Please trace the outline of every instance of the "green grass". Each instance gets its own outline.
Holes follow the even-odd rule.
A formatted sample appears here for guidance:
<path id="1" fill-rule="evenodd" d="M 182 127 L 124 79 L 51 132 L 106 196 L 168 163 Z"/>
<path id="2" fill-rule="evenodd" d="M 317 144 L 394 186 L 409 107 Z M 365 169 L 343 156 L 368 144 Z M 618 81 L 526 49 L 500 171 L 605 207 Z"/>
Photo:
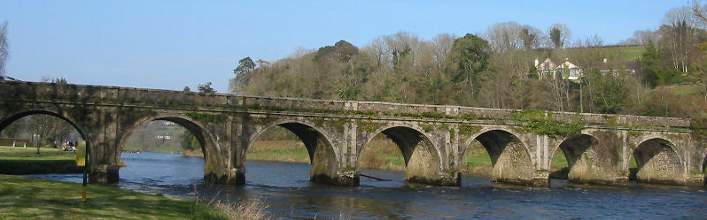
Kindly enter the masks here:
<path id="1" fill-rule="evenodd" d="M 75 152 L 66 152 L 59 149 L 48 147 L 40 148 L 40 154 L 36 154 L 36 148 L 6 147 L 0 147 L 0 173 L 7 174 L 32 174 L 55 173 L 81 173 L 83 169 L 76 164 L 83 164 L 83 152 L 79 153 Z"/>
<path id="2" fill-rule="evenodd" d="M 79 184 L 42 180 L 16 176 L 0 175 L 0 219 L 145 219 L 226 219 L 223 215 L 211 207 L 189 201 L 157 195 L 139 193 L 108 186 L 89 185 L 87 188 L 88 202 L 80 202 L 80 193 L 82 186 Z"/>
<path id="3" fill-rule="evenodd" d="M 672 92 L 674 94 L 682 96 L 701 96 L 700 91 L 701 93 L 701 89 L 699 85 L 672 85 L 668 86 L 661 86 L 665 88 L 666 88 Z"/>
<path id="4" fill-rule="evenodd" d="M 40 154 L 36 154 L 37 150 L 35 147 L 28 148 L 16 147 L 15 148 L 11 147 L 0 146 L 0 160 L 65 160 L 76 160 L 76 152 L 63 151 L 57 148 L 45 147 L 40 147 Z"/>
<path id="5" fill-rule="evenodd" d="M 489 155 L 485 149 L 478 142 L 474 142 L 464 153 L 463 159 L 465 166 L 461 170 L 464 174 L 471 175 L 475 175 L 486 176 L 490 175 L 492 168 L 493 168 L 491 159 Z"/>
<path id="6" fill-rule="evenodd" d="M 309 163 L 309 156 L 307 150 L 301 142 L 296 140 L 274 140 L 270 141 L 257 141 L 248 151 L 246 158 L 250 160 L 281 161 L 292 162 Z M 394 170 L 405 170 L 405 164 L 404 158 L 397 146 L 392 141 L 382 138 L 376 138 L 368 144 L 359 157 L 359 167 L 364 168 L 372 168 Z M 478 148 L 472 148 L 471 152 L 466 154 L 464 159 L 468 167 L 473 168 L 482 167 L 491 169 L 491 159 L 483 148 Z"/>
<path id="7" fill-rule="evenodd" d="M 622 59 L 627 60 L 636 60 L 641 57 L 644 52 L 645 52 L 645 48 L 641 46 L 635 46 L 631 47 L 622 47 L 610 48 L 612 49 L 621 51 L 623 55 Z"/>
<path id="8" fill-rule="evenodd" d="M 292 140 L 275 140 L 271 141 L 261 141 L 255 142 L 248 151 L 246 155 L 247 160 L 279 161 L 309 163 L 309 155 L 305 147 L 301 142 Z"/>
<path id="9" fill-rule="evenodd" d="M 257 141 L 249 150 L 246 156 L 248 160 L 280 161 L 291 162 L 309 163 L 309 156 L 305 147 L 300 141 L 294 140 L 274 140 L 270 141 Z M 360 154 L 358 164 L 359 168 L 371 168 L 393 170 L 404 170 L 405 166 L 404 159 L 399 149 L 392 141 L 382 138 L 376 138 L 369 143 Z M 463 158 L 465 166 L 462 171 L 466 174 L 475 175 L 490 175 L 492 167 L 492 163 L 489 155 L 480 144 L 476 143 L 467 150 Z M 569 166 L 563 153 L 560 151 L 552 157 L 551 167 L 551 171 L 556 171 Z"/>
<path id="10" fill-rule="evenodd" d="M 551 171 L 555 171 L 569 166 L 564 154 L 561 150 L 558 149 L 558 150 L 553 157 L 551 163 L 551 168 L 550 166 Z"/>
<path id="11" fill-rule="evenodd" d="M 405 161 L 402 153 L 397 145 L 389 139 L 385 138 L 382 136 L 378 136 L 366 145 L 359 156 L 358 167 L 363 168 L 383 169 L 392 170 L 405 170 Z"/>
<path id="12" fill-rule="evenodd" d="M 645 48 L 642 46 L 617 46 L 613 47 L 593 48 L 568 48 L 567 51 L 578 52 L 583 52 L 593 50 L 598 50 L 605 54 L 611 55 L 614 54 L 619 55 L 618 57 L 614 57 L 614 59 L 618 59 L 622 61 L 634 61 L 640 58 L 645 51 Z"/>

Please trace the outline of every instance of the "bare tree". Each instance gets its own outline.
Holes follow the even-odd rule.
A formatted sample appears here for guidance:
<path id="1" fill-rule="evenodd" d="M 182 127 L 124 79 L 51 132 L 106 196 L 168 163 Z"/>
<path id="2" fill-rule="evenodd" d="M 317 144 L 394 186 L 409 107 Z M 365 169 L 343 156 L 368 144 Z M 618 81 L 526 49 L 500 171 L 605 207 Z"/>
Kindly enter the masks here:
<path id="1" fill-rule="evenodd" d="M 550 39 L 550 44 L 555 48 L 563 48 L 568 42 L 570 38 L 571 34 L 569 28 L 564 24 L 559 24 L 559 23 L 551 26 L 548 31 L 549 41 Z"/>
<path id="2" fill-rule="evenodd" d="M 693 8 L 685 6 L 685 7 L 674 8 L 667 12 L 664 18 L 664 25 L 661 29 L 663 42 L 662 45 L 668 48 L 674 69 L 682 72 L 687 73 L 689 69 L 689 65 L 690 53 L 693 48 L 693 44 L 696 39 L 695 35 L 698 24 L 697 16 L 695 16 Z"/>
<path id="3" fill-rule="evenodd" d="M 6 61 L 8 56 L 8 52 L 7 33 L 7 22 L 6 22 L 1 25 L 0 26 L 0 77 L 4 76 L 5 72 Z"/>
<path id="4" fill-rule="evenodd" d="M 486 35 L 489 45 L 493 51 L 502 53 L 510 50 L 519 49 L 523 47 L 523 40 L 521 37 L 521 32 L 523 28 L 521 25 L 515 22 L 504 22 L 495 24 L 488 28 Z"/>
<path id="5" fill-rule="evenodd" d="M 435 37 L 432 41 L 432 45 L 434 49 L 434 61 L 441 69 L 441 66 L 445 64 L 443 63 L 446 61 L 447 57 L 450 52 L 455 38 L 453 35 L 447 34 L 440 34 Z"/>
<path id="6" fill-rule="evenodd" d="M 655 43 L 660 39 L 660 35 L 658 31 L 652 30 L 638 30 L 633 33 L 632 37 L 622 42 L 621 44 L 628 45 L 647 45 L 650 43 Z"/>
<path id="7" fill-rule="evenodd" d="M 539 47 L 542 41 L 543 37 L 544 37 L 542 32 L 538 29 L 532 26 L 528 25 L 524 25 L 520 31 L 520 37 L 521 39 L 523 44 L 523 48 L 527 50 L 532 49 Z"/>

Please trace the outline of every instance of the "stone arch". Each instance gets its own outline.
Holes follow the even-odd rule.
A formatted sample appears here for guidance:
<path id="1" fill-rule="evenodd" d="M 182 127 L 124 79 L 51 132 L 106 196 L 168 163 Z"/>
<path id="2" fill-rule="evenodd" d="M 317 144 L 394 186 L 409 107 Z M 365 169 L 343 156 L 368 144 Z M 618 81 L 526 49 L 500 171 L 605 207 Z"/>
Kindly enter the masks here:
<path id="1" fill-rule="evenodd" d="M 493 127 L 494 128 L 485 128 L 468 138 L 461 147 L 459 158 L 463 158 L 466 151 L 470 148 L 473 141 L 475 140 L 479 141 L 489 155 L 493 166 L 491 177 L 492 181 L 497 182 L 503 182 L 517 184 L 531 185 L 535 184 L 534 179 L 535 175 L 534 162 L 527 145 L 520 136 L 506 129 Z M 463 167 L 463 162 L 458 165 Z"/>
<path id="2" fill-rule="evenodd" d="M 160 120 L 172 122 L 186 129 L 195 136 L 200 145 L 205 160 L 204 173 L 204 177 L 209 183 L 222 182 L 224 181 L 219 179 L 220 174 L 225 173 L 226 161 L 222 159 L 219 153 L 220 151 L 220 147 L 217 140 L 209 130 L 201 123 L 186 116 L 175 114 L 167 114 L 165 115 L 159 115 L 143 117 L 129 123 L 123 128 L 118 136 L 115 150 L 116 160 L 117 162 L 120 157 L 121 151 L 127 140 L 137 128 L 142 127 L 153 121 L 158 121 Z"/>
<path id="3" fill-rule="evenodd" d="M 259 128 L 248 138 L 248 142 L 242 150 L 239 158 L 241 170 L 244 174 L 246 170 L 244 163 L 247 157 L 247 152 L 262 134 L 274 127 L 278 126 L 286 129 L 297 136 L 304 145 L 309 155 L 311 167 L 310 172 L 310 180 L 314 182 L 324 183 L 339 184 L 340 180 L 336 179 L 339 169 L 339 157 L 332 141 L 332 136 L 322 129 L 309 122 L 302 120 L 296 120 L 287 119 L 283 120 L 279 120 L 273 123 L 268 124 Z"/>
<path id="4" fill-rule="evenodd" d="M 56 117 L 63 120 L 71 125 L 77 130 L 84 140 L 88 143 L 88 138 L 87 134 L 82 126 L 75 122 L 76 120 L 71 117 L 71 116 L 53 111 L 40 109 L 32 109 L 30 110 L 23 111 L 16 113 L 12 114 L 4 118 L 0 118 L 0 131 L 4 130 L 8 126 L 14 122 L 24 117 L 32 115 L 47 115 L 51 116 Z"/>
<path id="5" fill-rule="evenodd" d="M 439 178 L 442 167 L 441 154 L 439 149 L 436 144 L 432 141 L 433 139 L 420 128 L 414 125 L 393 124 L 380 127 L 369 135 L 365 141 L 357 151 L 357 155 L 361 156 L 361 153 L 372 140 L 377 136 L 382 134 L 391 139 L 398 147 L 403 156 L 406 167 L 406 181 L 413 182 L 437 185 L 445 185 L 444 181 Z M 359 157 L 356 161 L 357 170 L 359 166 Z"/>
<path id="6" fill-rule="evenodd" d="M 83 167 L 84 171 L 88 171 L 91 173 L 89 177 L 89 181 L 94 181 L 91 179 L 95 179 L 93 172 L 89 171 L 95 167 L 91 165 L 94 161 L 95 156 L 90 154 L 93 148 L 92 140 L 87 131 L 81 124 L 77 123 L 74 118 L 67 114 L 61 114 L 57 112 L 48 110 L 38 109 L 29 110 L 18 112 L 10 115 L 4 118 L 0 118 L 0 133 L 8 126 L 20 119 L 28 116 L 35 115 L 47 115 L 58 118 L 64 121 L 69 124 L 78 132 L 81 137 L 85 142 L 85 146 L 86 151 L 84 160 L 85 166 Z"/>
<path id="7" fill-rule="evenodd" d="M 145 117 L 139 119 L 133 122 L 123 130 L 122 134 L 118 138 L 118 150 L 120 153 L 121 148 L 132 134 L 134 130 L 147 124 L 154 121 L 168 121 L 180 125 L 189 131 L 196 137 L 200 144 L 205 157 L 206 159 L 209 152 L 218 152 L 219 148 L 220 148 L 216 139 L 206 128 L 203 124 L 186 116 L 169 114 L 171 115 L 161 115 Z"/>
<path id="8" fill-rule="evenodd" d="M 684 161 L 671 141 L 663 138 L 650 136 L 641 140 L 631 152 L 630 157 L 636 160 L 637 170 L 635 173 L 636 179 L 639 182 L 665 184 L 675 184 L 682 185 L 686 183 L 686 173 Z"/>
<path id="9" fill-rule="evenodd" d="M 558 176 L 564 176 L 571 181 L 578 181 L 584 177 L 587 172 L 592 172 L 590 163 L 593 161 L 585 161 L 595 157 L 592 155 L 586 155 L 589 149 L 599 144 L 599 140 L 593 135 L 586 133 L 579 134 L 570 136 L 565 138 L 551 149 L 547 163 L 547 168 L 551 167 L 551 163 L 558 151 L 563 153 L 567 161 L 569 170 L 559 172 L 563 173 Z"/>
<path id="10" fill-rule="evenodd" d="M 681 163 L 685 164 L 685 160 L 683 157 L 683 149 L 676 146 L 675 143 L 679 143 L 677 141 L 663 135 L 654 133 L 649 133 L 651 134 L 644 135 L 636 139 L 634 140 L 636 140 L 635 144 L 631 150 L 631 151 L 635 151 L 640 145 L 648 141 L 650 141 L 654 139 L 660 139 L 662 142 L 667 143 L 666 147 L 668 147 L 674 152 L 675 152 Z M 633 156 L 632 152 L 630 154 L 626 156 L 626 161 L 631 161 L 629 160 L 633 158 Z"/>

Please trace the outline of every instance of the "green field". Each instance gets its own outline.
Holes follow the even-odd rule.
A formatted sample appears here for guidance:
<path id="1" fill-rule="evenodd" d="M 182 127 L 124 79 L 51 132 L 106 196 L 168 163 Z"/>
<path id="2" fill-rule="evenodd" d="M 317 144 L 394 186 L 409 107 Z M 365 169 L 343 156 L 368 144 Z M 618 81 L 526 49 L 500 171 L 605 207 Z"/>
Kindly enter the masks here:
<path id="1" fill-rule="evenodd" d="M 82 172 L 82 168 L 78 164 L 82 165 L 84 160 L 83 153 L 71 152 L 63 151 L 59 149 L 50 147 L 44 147 L 40 148 L 40 154 L 37 154 L 37 148 L 5 147 L 0 147 L 0 173 L 5 174 L 13 174 L 17 175 L 22 174 L 64 173 L 78 173 Z"/>
<path id="2" fill-rule="evenodd" d="M 300 141 L 292 140 L 275 140 L 271 141 L 257 141 L 249 150 L 246 156 L 248 160 L 280 161 L 291 162 L 310 163 L 309 156 L 305 147 Z M 393 142 L 382 138 L 371 141 L 362 152 L 358 164 L 359 168 L 370 168 L 394 170 L 405 170 L 404 159 L 401 152 Z M 492 167 L 491 159 L 485 149 L 479 145 L 474 145 L 464 154 L 464 160 L 467 168 L 462 171 L 466 174 L 479 175 L 489 175 Z M 552 164 L 552 172 L 568 166 L 563 153 L 559 152 L 553 157 Z"/>
<path id="3" fill-rule="evenodd" d="M 37 154 L 37 148 L 33 147 L 24 148 L 20 147 L 12 147 L 0 146 L 0 160 L 60 160 L 76 160 L 76 152 L 63 151 L 60 149 L 49 147 L 40 147 L 40 154 Z"/>
<path id="4" fill-rule="evenodd" d="M 225 219 L 225 217 L 213 208 L 202 204 L 196 204 L 192 201 L 188 201 L 159 195 L 152 195 L 124 190 L 109 186 L 90 185 L 87 187 L 88 201 L 84 203 L 80 201 L 80 193 L 82 188 L 81 184 L 58 182 L 6 175 L 0 175 L 0 219 Z"/>

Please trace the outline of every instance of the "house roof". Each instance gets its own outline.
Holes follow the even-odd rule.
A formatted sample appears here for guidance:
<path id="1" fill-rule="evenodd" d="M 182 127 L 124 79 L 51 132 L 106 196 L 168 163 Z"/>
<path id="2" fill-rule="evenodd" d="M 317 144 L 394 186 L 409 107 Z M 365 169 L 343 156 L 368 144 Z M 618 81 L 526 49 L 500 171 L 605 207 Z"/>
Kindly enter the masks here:
<path id="1" fill-rule="evenodd" d="M 576 69 L 580 68 L 580 67 L 568 61 L 566 61 L 561 64 L 560 65 L 561 68 Z"/>
<path id="2" fill-rule="evenodd" d="M 556 65 L 550 60 L 552 59 L 546 58 L 543 62 L 536 65 L 536 69 L 543 70 L 551 70 L 556 68 Z"/>

